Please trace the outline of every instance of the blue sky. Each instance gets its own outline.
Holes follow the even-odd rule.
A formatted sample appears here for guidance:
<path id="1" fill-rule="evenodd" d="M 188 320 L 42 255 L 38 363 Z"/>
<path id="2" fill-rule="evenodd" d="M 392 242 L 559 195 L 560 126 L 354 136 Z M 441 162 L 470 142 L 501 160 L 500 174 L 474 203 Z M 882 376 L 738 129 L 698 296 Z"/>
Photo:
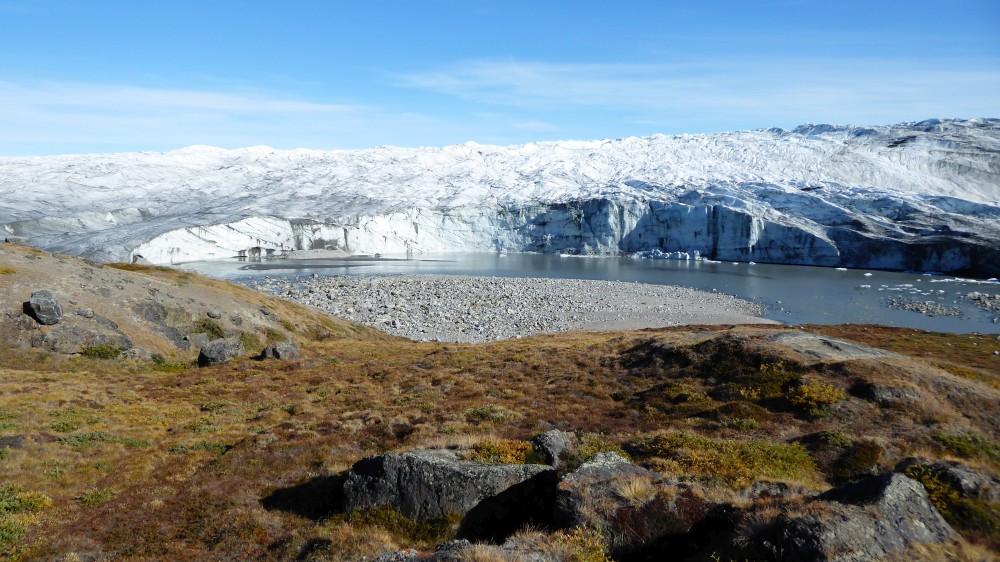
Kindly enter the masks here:
<path id="1" fill-rule="evenodd" d="M 144 0 L 0 0 L 0 155 L 18 155 L 170 149 L 196 144 L 233 148 L 263 144 L 279 148 L 361 148 L 380 145 L 434 146 L 471 141 L 487 144 L 516 144 L 540 140 L 615 138 L 634 135 L 696 133 L 818 123 L 885 124 L 936 117 L 1000 117 L 1000 0 L 826 0 L 577 1 L 373 0 L 360 1 Z"/>

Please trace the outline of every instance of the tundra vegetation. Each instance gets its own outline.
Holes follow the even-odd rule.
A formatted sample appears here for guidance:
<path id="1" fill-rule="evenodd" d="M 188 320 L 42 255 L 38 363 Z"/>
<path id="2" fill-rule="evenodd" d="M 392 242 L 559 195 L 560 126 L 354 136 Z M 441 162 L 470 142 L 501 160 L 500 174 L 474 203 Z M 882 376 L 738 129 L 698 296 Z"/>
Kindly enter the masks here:
<path id="1" fill-rule="evenodd" d="M 95 346 L 72 355 L 0 343 L 0 556 L 12 560 L 54 559 L 72 554 L 80 559 L 175 560 L 360 560 L 406 548 L 426 551 L 456 535 L 457 520 L 413 521 L 384 506 L 347 513 L 334 508 L 346 471 L 360 459 L 385 452 L 447 446 L 460 448 L 468 458 L 490 463 L 534 463 L 540 460 L 527 440 L 552 428 L 575 432 L 578 442 L 565 459 L 568 471 L 610 450 L 659 476 L 699 486 L 715 503 L 727 503 L 739 512 L 746 541 L 779 518 L 810 511 L 802 502 L 746 493 L 754 485 L 793 487 L 803 496 L 872 475 L 891 472 L 908 456 L 923 460 L 899 469 L 924 486 L 933 504 L 960 535 L 959 541 L 904 553 L 910 559 L 984 560 L 1000 552 L 1000 507 L 994 499 L 965 496 L 936 461 L 955 461 L 989 480 L 1000 474 L 1000 343 L 995 336 L 933 333 L 875 326 L 699 326 L 629 332 L 564 333 L 482 344 L 422 343 L 399 339 L 214 280 L 161 268 L 124 266 L 121 275 L 137 279 L 148 276 L 271 309 L 284 324 L 243 337 L 248 354 L 221 365 L 197 368 L 196 351 L 159 346 L 151 355 L 123 355 L 117 348 Z M 619 539 L 593 527 L 521 529 L 516 536 L 563 560 L 611 560 Z M 821 359 L 773 343 L 773 333 L 794 331 L 851 341 L 895 353 L 878 357 Z M 639 514 L 674 502 L 642 475 L 619 481 L 614 493 Z M 293 340 L 302 350 L 297 360 L 257 360 L 253 356 L 266 341 Z M 504 560 L 485 543 L 465 552 L 469 560 Z M 228 335 L 215 320 L 195 326 L 204 333 Z"/>

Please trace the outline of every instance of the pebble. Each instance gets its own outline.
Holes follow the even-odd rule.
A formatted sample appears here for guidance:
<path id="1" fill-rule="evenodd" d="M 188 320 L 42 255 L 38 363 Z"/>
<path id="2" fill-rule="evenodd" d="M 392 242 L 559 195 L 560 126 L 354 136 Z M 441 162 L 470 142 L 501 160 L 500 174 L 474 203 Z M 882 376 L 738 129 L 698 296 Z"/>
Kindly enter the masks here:
<path id="1" fill-rule="evenodd" d="M 250 287 L 400 336 L 424 341 L 477 342 L 516 338 L 538 333 L 585 329 L 620 329 L 688 324 L 768 322 L 756 317 L 764 312 L 760 305 L 717 292 L 710 293 L 682 287 L 628 282 L 547 278 L 515 278 L 427 275 L 349 275 L 345 276 L 250 278 L 238 281 Z"/>

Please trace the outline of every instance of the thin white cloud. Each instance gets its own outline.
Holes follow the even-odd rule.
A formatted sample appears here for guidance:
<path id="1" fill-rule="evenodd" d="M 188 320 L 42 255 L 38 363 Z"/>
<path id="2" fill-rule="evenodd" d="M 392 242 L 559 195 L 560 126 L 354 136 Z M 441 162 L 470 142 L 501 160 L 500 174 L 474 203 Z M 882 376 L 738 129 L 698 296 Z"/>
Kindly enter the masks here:
<path id="1" fill-rule="evenodd" d="M 193 144 L 214 144 L 222 146 L 244 146 L 254 144 L 331 147 L 342 141 L 344 128 L 358 125 L 359 120 L 381 118 L 376 110 L 365 106 L 316 103 L 260 93 L 224 92 L 111 85 L 48 82 L 40 83 L 16 83 L 0 81 L 0 153 L 33 153 L 73 149 L 78 144 L 82 150 L 167 149 Z"/>
<path id="2" fill-rule="evenodd" d="M 996 100 L 1000 98 L 1000 71 L 994 61 L 904 61 L 868 59 L 860 60 L 760 60 L 744 59 L 685 64 L 555 64 L 539 62 L 495 61 L 470 61 L 445 68 L 397 76 L 399 85 L 437 92 L 475 103 L 526 110 L 560 112 L 574 107 L 594 111 L 626 111 L 641 119 L 686 115 L 692 112 L 713 112 L 717 115 L 783 122 L 789 119 L 863 121 L 940 116 L 983 116 L 996 111 Z"/>

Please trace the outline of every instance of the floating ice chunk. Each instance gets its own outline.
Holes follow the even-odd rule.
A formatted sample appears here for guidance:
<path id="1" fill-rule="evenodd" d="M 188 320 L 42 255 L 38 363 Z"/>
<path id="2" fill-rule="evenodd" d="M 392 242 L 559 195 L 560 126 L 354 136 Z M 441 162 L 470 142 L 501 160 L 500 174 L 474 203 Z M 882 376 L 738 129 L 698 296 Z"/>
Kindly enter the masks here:
<path id="1" fill-rule="evenodd" d="M 869 277 L 873 275 L 872 273 L 868 272 L 864 273 L 865 278 L 866 277 Z"/>
<path id="2" fill-rule="evenodd" d="M 837 267 L 836 270 L 839 271 L 847 271 L 847 268 L 841 267 Z"/>

